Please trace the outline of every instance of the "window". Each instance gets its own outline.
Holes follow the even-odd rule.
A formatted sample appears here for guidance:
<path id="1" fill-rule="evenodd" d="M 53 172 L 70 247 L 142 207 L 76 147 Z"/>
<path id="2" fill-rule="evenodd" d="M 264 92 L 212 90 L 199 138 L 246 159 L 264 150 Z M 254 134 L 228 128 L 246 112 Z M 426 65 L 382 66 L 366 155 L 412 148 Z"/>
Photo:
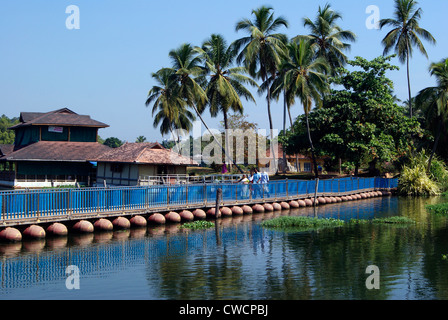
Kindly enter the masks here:
<path id="1" fill-rule="evenodd" d="M 110 167 L 111 172 L 116 173 L 121 173 L 123 170 L 123 165 L 121 164 L 117 164 L 113 163 L 115 164 L 111 164 L 111 169 Z"/>
<path id="2" fill-rule="evenodd" d="M 307 162 L 309 163 L 304 163 L 304 171 L 307 172 L 311 172 L 311 163 Z"/>

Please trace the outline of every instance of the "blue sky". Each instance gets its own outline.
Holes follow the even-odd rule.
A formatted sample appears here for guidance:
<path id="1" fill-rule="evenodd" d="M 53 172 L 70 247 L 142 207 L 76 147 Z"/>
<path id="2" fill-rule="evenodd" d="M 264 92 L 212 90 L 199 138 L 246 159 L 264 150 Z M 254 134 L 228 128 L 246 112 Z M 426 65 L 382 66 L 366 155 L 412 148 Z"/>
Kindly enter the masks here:
<path id="1" fill-rule="evenodd" d="M 284 16 L 290 24 L 288 29 L 279 30 L 291 37 L 309 32 L 303 26 L 302 17 L 314 18 L 319 6 L 329 2 L 333 9 L 342 13 L 343 19 L 339 25 L 356 33 L 358 38 L 347 55 L 352 59 L 356 56 L 372 59 L 382 54 L 381 40 L 387 32 L 366 28 L 366 19 L 371 15 L 365 12 L 369 5 L 376 5 L 380 11 L 380 18 L 392 17 L 394 3 L 390 0 L 330 0 L 319 1 L 287 0 L 264 1 L 250 0 L 192 0 L 188 1 L 172 0 L 69 0 L 0 0 L 0 113 L 10 117 L 18 116 L 21 111 L 48 111 L 67 107 L 80 114 L 87 114 L 95 119 L 109 124 L 110 128 L 99 130 L 102 138 L 114 136 L 132 143 L 140 135 L 147 137 L 148 141 L 162 141 L 159 129 L 154 127 L 150 108 L 146 108 L 144 104 L 149 89 L 155 84 L 150 77 L 151 73 L 170 65 L 167 52 L 187 42 L 198 46 L 213 33 L 220 33 L 230 42 L 246 34 L 235 31 L 235 25 L 241 18 L 251 18 L 251 10 L 263 5 L 273 6 L 276 16 Z M 429 60 L 416 51 L 411 61 L 411 82 L 413 95 L 423 88 L 435 84 L 427 72 L 430 63 L 448 57 L 448 45 L 444 24 L 448 10 L 448 1 L 427 0 L 419 2 L 424 12 L 420 25 L 430 31 L 438 41 L 436 47 L 424 42 L 429 55 Z M 269 129 L 265 98 L 254 93 L 258 104 L 243 101 L 246 114 L 263 129 Z M 394 81 L 396 94 L 402 101 L 407 99 L 406 69 L 396 58 L 393 62 L 401 68 L 387 75 Z M 75 5 L 79 8 L 80 28 L 71 30 L 66 28 L 66 20 L 69 16 L 65 9 L 70 5 Z M 274 126 L 280 130 L 282 126 L 282 101 L 272 105 Z M 210 127 L 218 128 L 221 118 L 211 118 L 206 110 L 205 118 Z M 300 104 L 292 108 L 293 117 L 302 113 Z"/>

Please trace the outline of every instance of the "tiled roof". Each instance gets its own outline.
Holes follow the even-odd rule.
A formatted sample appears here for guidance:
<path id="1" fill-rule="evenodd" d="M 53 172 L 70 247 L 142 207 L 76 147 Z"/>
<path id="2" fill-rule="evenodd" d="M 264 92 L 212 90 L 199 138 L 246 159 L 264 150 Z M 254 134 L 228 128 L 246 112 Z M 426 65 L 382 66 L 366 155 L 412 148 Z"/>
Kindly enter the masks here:
<path id="1" fill-rule="evenodd" d="M 107 146 L 96 142 L 69 142 L 43 141 L 39 141 L 8 154 L 0 158 L 0 160 L 15 161 L 91 161 L 111 149 Z"/>
<path id="2" fill-rule="evenodd" d="M 14 145 L 12 144 L 0 144 L 0 157 L 3 156 L 8 155 L 6 154 L 12 153 L 14 149 Z"/>
<path id="3" fill-rule="evenodd" d="M 112 162 L 129 163 L 152 164 L 175 165 L 199 165 L 188 157 L 186 157 L 178 154 L 163 147 L 158 143 L 126 143 L 118 148 L 113 149 L 103 154 L 94 160 L 100 162 Z"/>
<path id="4" fill-rule="evenodd" d="M 80 115 L 66 108 L 61 109 L 45 113 L 37 112 L 21 112 L 20 117 L 20 123 L 14 126 L 10 127 L 10 129 L 14 129 L 25 126 L 32 125 L 46 125 L 69 126 L 75 126 L 96 127 L 101 128 L 108 127 L 108 125 L 104 123 L 92 119 L 87 115 Z"/>

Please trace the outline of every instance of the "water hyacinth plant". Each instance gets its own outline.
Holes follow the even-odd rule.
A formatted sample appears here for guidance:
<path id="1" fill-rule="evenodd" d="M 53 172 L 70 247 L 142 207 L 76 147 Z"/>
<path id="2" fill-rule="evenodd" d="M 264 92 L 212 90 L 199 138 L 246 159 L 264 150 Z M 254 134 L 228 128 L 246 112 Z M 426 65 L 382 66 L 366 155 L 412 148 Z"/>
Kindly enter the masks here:
<path id="1" fill-rule="evenodd" d="M 210 221 L 199 220 L 195 221 L 182 224 L 181 227 L 182 228 L 186 228 L 195 230 L 200 229 L 204 229 L 211 228 L 215 226 L 215 223 L 214 223 Z"/>
<path id="2" fill-rule="evenodd" d="M 343 220 L 328 218 L 322 218 L 302 216 L 282 216 L 269 220 L 263 221 L 261 225 L 266 228 L 277 228 L 281 229 L 288 228 L 297 228 L 295 227 L 304 228 L 327 227 L 332 227 L 345 225 Z"/>

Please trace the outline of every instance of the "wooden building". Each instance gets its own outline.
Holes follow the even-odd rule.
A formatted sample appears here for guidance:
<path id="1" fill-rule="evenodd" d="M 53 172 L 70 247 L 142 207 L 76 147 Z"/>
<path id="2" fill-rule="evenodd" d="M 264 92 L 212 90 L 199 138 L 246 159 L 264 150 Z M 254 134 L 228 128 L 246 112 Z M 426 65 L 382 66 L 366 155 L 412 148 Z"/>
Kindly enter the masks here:
<path id="1" fill-rule="evenodd" d="M 97 163 L 97 186 L 105 185 L 110 186 L 132 186 L 146 184 L 156 183 L 156 180 L 152 181 L 151 177 L 186 175 L 188 166 L 194 166 L 199 164 L 187 157 L 182 156 L 172 151 L 165 148 L 157 142 L 153 143 L 126 143 L 119 148 L 115 148 L 95 159 Z"/>
<path id="2" fill-rule="evenodd" d="M 98 136 L 98 129 L 108 127 L 108 125 L 92 119 L 86 115 L 80 115 L 66 108 L 44 113 L 40 112 L 21 112 L 19 124 L 8 129 L 15 130 L 15 140 L 14 145 L 0 145 L 0 185 L 15 188 L 49 187 L 53 186 L 82 184 L 87 185 L 92 184 L 96 174 L 96 166 L 90 160 L 110 150 L 110 148 L 97 142 Z"/>

